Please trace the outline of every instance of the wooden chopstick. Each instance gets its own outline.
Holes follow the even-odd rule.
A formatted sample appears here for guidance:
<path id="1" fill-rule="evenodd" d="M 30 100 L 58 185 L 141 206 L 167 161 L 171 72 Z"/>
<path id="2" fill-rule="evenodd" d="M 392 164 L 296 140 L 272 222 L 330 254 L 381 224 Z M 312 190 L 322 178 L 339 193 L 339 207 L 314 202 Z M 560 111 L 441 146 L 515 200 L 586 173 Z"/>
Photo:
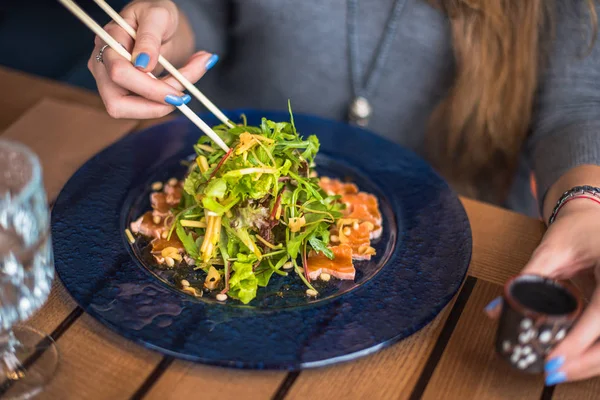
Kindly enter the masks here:
<path id="1" fill-rule="evenodd" d="M 57 0 L 62 4 L 81 21 L 113 49 L 117 53 L 131 62 L 132 57 L 130 53 L 125 49 L 109 34 L 99 25 L 83 10 L 72 0 Z M 222 149 L 226 152 L 229 152 L 229 148 L 210 126 L 208 125 L 189 108 L 186 104 L 176 107 L 200 129 Z M 157 78 L 149 72 L 148 75 L 155 79 Z"/>
<path id="2" fill-rule="evenodd" d="M 158 62 L 176 79 L 195 97 L 210 111 L 219 119 L 230 128 L 234 126 L 228 118 L 204 95 L 199 91 L 197 87 L 185 78 L 172 64 L 159 54 Z M 136 32 L 105 0 L 94 0 L 95 3 L 101 8 L 122 28 L 135 40 L 136 38 Z"/>

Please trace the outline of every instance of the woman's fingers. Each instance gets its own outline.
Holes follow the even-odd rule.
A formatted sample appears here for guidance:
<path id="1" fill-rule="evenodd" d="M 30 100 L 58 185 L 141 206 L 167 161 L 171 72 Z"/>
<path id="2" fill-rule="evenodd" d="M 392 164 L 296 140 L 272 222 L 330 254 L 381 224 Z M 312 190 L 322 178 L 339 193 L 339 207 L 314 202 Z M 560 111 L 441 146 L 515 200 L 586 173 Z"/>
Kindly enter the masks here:
<path id="1" fill-rule="evenodd" d="M 600 349 L 599 345 L 595 344 L 600 336 L 600 288 L 597 288 L 586 310 L 566 337 L 561 343 L 554 348 L 547 358 L 546 367 L 547 380 L 552 384 L 563 375 L 569 380 L 582 379 L 600 372 Z M 579 368 L 581 364 L 585 359 L 590 368 L 597 368 L 595 373 L 589 375 L 585 375 L 586 371 Z"/>
<path id="2" fill-rule="evenodd" d="M 494 298 L 487 306 L 486 306 L 484 310 L 488 317 L 492 319 L 497 319 L 500 315 L 502 310 L 503 304 L 503 300 L 501 296 Z"/>
<path id="3" fill-rule="evenodd" d="M 130 118 L 143 119 L 158 118 L 166 115 L 174 110 L 174 106 L 164 105 L 136 96 L 129 95 L 129 92 L 111 81 L 106 70 L 103 65 L 91 59 L 88 65 L 97 82 L 99 92 L 107 110 L 108 114 L 115 118 Z"/>
<path id="4" fill-rule="evenodd" d="M 184 95 L 182 91 L 178 90 L 161 80 L 155 79 L 136 68 L 127 60 L 115 52 L 107 49 L 104 54 L 104 66 L 110 79 L 119 86 L 131 92 L 153 101 L 163 104 L 168 104 L 177 106 L 187 103 L 182 97 Z"/>
<path id="5" fill-rule="evenodd" d="M 197 82 L 204 75 L 208 69 L 214 65 L 214 60 L 219 58 L 217 56 L 206 52 L 202 51 L 193 55 L 183 67 L 178 70 L 185 78 L 193 84 Z M 170 75 L 162 79 L 164 82 L 178 90 L 184 90 L 183 86 L 176 78 Z"/>
<path id="6" fill-rule="evenodd" d="M 157 6 L 156 7 L 144 8 L 139 12 L 138 19 L 138 27 L 136 37 L 135 45 L 132 53 L 134 66 L 146 72 L 153 71 L 157 64 L 158 58 L 162 44 L 168 40 L 173 34 L 177 26 L 177 12 L 165 7 Z"/>
<path id="7" fill-rule="evenodd" d="M 546 385 L 550 386 L 569 381 L 575 381 L 589 378 L 600 375 L 600 344 L 596 344 L 585 352 L 575 359 L 565 361 L 561 364 L 557 363 L 558 367 L 546 372 Z"/>

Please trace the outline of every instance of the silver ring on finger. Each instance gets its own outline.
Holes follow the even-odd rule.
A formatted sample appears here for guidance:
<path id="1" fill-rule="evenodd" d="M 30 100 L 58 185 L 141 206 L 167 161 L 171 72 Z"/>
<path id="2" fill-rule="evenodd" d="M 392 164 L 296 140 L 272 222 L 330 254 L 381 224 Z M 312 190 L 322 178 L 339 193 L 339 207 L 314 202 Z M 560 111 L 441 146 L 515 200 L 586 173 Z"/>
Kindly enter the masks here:
<path id="1" fill-rule="evenodd" d="M 107 44 L 105 44 L 100 50 L 98 54 L 96 56 L 96 61 L 103 64 L 103 54 L 106 48 L 110 46 Z"/>

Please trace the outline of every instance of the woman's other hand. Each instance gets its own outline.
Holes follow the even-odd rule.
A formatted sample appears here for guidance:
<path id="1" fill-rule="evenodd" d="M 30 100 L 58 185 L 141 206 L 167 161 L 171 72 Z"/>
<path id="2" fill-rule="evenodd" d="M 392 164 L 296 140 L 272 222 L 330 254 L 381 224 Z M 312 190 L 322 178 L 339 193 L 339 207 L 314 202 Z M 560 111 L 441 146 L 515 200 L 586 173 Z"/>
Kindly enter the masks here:
<path id="1" fill-rule="evenodd" d="M 600 236 L 598 228 L 600 224 L 600 205 L 588 199 L 578 199 L 568 203 L 562 208 L 555 221 L 550 227 L 523 272 L 540 275 L 555 279 L 564 280 L 585 276 L 591 281 L 588 286 L 595 286 L 586 310 L 563 341 L 553 349 L 548 356 L 545 368 L 547 385 L 553 385 L 569 381 L 581 380 L 600 375 L 600 293 L 600 288 L 592 281 L 600 282 Z M 489 304 L 486 311 L 491 318 L 499 317 L 502 302 L 498 298 Z"/>

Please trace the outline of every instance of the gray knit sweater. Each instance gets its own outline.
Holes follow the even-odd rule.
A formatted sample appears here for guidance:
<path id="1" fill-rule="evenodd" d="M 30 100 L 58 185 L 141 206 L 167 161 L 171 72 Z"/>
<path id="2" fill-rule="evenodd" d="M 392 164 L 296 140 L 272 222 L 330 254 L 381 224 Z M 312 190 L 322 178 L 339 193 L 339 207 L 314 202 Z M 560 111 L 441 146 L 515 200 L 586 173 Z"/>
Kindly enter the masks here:
<path id="1" fill-rule="evenodd" d="M 221 108 L 248 107 L 262 109 L 284 109 L 290 97 L 296 111 L 342 120 L 346 118 L 348 104 L 353 97 L 348 56 L 345 0 L 175 0 L 191 22 L 196 35 L 196 47 L 220 54 L 221 60 L 199 83 L 199 87 Z M 521 167 L 516 177 L 507 207 L 531 215 L 538 215 L 538 208 L 529 190 L 528 173 L 535 172 L 541 196 L 567 170 L 580 164 L 600 164 L 600 39 L 589 55 L 582 57 L 590 37 L 585 35 L 588 19 L 583 0 L 557 0 L 558 4 L 555 36 L 547 66 L 543 72 L 537 97 L 531 135 L 523 151 Z M 425 128 L 430 114 L 452 82 L 454 67 L 448 19 L 444 14 L 428 5 L 424 0 L 408 0 L 401 15 L 400 24 L 379 84 L 370 100 L 375 110 L 368 128 L 422 154 Z M 395 0 L 360 0 L 358 30 L 361 62 L 364 70 L 370 63 Z"/>

